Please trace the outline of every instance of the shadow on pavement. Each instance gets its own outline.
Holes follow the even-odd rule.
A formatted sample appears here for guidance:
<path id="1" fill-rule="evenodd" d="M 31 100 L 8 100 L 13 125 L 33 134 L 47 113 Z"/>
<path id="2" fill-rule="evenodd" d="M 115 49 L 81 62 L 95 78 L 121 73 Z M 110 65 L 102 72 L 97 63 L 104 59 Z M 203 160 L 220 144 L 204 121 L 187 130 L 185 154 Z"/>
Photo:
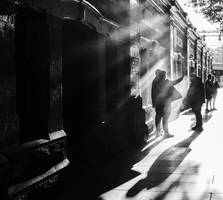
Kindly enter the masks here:
<path id="1" fill-rule="evenodd" d="M 141 150 L 142 148 L 132 150 L 128 150 L 117 157 L 109 157 L 106 162 L 90 163 L 71 163 L 64 181 L 58 187 L 58 191 L 54 192 L 53 199 L 58 200 L 75 199 L 80 196 L 83 200 L 101 200 L 99 195 L 108 191 L 138 176 L 140 173 L 132 170 L 132 166 L 143 158 L 155 147 L 162 142 L 166 138 L 160 137 L 156 137 L 154 133 L 151 133 L 145 145 L 152 144 L 142 152 Z"/>
<path id="2" fill-rule="evenodd" d="M 178 178 L 167 187 L 165 191 L 159 193 L 153 200 L 161 200 L 165 199 L 167 195 L 168 195 L 170 191 L 176 187 L 178 187 L 178 191 L 181 191 L 181 195 L 180 199 L 185 200 L 189 200 L 191 199 L 190 194 L 191 191 L 187 191 L 187 186 L 184 185 L 187 184 L 188 184 L 185 179 L 184 175 L 182 173 Z M 191 174 L 187 175 L 187 179 L 189 179 L 194 176 L 198 174 L 199 172 L 200 165 L 191 163 L 187 165 L 186 168 L 190 168 L 191 172 Z M 196 196 L 196 200 L 199 200 L 208 199 L 204 197 L 208 194 L 208 188 L 205 188 L 204 187 L 204 191 L 200 190 L 199 194 Z M 194 199 L 194 198 L 195 197 L 191 198 Z M 208 185 L 206 186 L 208 187 Z"/>
<path id="3" fill-rule="evenodd" d="M 126 195 L 126 197 L 132 197 L 136 196 L 139 192 L 145 188 L 149 190 L 150 189 L 157 186 L 166 180 L 176 169 L 184 159 L 191 150 L 189 147 L 190 145 L 199 135 L 198 133 L 194 132 L 191 136 L 176 144 L 170 147 L 161 154 L 156 160 L 151 167 L 147 174 L 147 177 L 144 179 L 142 179 L 135 184 L 132 188 L 130 188 Z M 157 168 L 158 170 L 158 166 L 165 166 L 166 172 L 160 173 L 158 173 Z M 173 185 L 174 187 L 174 182 Z"/>

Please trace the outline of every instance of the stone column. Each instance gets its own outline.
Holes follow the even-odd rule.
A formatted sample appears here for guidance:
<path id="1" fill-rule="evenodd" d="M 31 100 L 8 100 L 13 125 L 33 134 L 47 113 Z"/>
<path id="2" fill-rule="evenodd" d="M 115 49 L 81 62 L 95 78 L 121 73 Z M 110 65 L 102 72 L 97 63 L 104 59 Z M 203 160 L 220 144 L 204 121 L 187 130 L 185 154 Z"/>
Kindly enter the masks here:
<path id="1" fill-rule="evenodd" d="M 61 130 L 63 129 L 62 98 L 62 20 L 56 17 L 50 16 L 47 17 L 47 22 L 49 29 L 49 84 L 48 88 L 49 92 L 49 103 L 48 126 L 48 130 L 49 138 L 52 139 L 59 136 L 65 136 L 65 133 Z"/>
<path id="2" fill-rule="evenodd" d="M 56 17 L 45 14 L 31 9 L 29 12 L 18 13 L 16 17 L 16 32 L 15 36 L 16 46 L 17 94 L 17 110 L 20 120 L 21 141 L 24 142 L 42 138 L 48 139 L 53 138 L 52 133 L 57 132 L 62 130 L 62 52 L 61 42 L 62 38 L 61 30 L 62 24 L 61 26 L 62 21 Z"/>

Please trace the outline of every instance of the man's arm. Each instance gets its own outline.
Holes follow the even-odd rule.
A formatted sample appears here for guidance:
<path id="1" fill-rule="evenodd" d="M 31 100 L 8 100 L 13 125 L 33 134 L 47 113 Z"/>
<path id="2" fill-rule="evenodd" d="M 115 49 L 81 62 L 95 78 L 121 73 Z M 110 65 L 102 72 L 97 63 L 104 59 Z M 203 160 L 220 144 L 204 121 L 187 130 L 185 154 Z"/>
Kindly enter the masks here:
<path id="1" fill-rule="evenodd" d="M 175 85 L 182 81 L 184 77 L 184 74 L 182 77 L 177 79 L 173 81 L 171 81 L 171 84 Z"/>

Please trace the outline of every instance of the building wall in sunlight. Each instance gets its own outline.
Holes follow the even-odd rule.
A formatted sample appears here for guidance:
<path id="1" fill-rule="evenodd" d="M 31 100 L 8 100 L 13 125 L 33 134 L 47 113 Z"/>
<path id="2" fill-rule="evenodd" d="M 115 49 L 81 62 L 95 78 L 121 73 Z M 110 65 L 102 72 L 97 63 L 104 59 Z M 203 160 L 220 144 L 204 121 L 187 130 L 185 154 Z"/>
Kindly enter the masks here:
<path id="1" fill-rule="evenodd" d="M 207 59 L 207 49 L 205 45 L 204 45 L 202 49 L 202 59 L 201 57 L 202 61 L 201 59 L 202 63 L 202 67 L 201 72 L 202 74 L 201 75 L 203 83 L 206 79 L 207 69 L 207 61 L 206 63 Z"/>
<path id="2" fill-rule="evenodd" d="M 137 16 L 139 37 L 140 39 L 139 43 L 140 51 L 140 78 L 134 79 L 139 81 L 139 93 L 142 97 L 143 101 L 143 105 L 149 113 L 147 121 L 151 121 L 152 112 L 151 101 L 151 85 L 152 81 L 155 76 L 154 71 L 159 68 L 167 71 L 167 78 L 173 80 L 181 77 L 183 73 L 187 77 L 180 83 L 176 87 L 184 97 L 189 86 L 189 74 L 194 72 L 205 80 L 207 72 L 206 68 L 208 64 L 207 60 L 208 60 L 206 53 L 207 51 L 204 44 L 196 30 L 191 24 L 187 15 L 178 3 L 177 1 L 170 2 L 170 1 L 147 1 L 143 1 L 138 5 L 139 13 Z M 173 105 L 177 107 L 176 103 L 180 105 L 182 101 L 178 101 Z M 166 2 L 172 3 L 170 5 Z"/>
<path id="3" fill-rule="evenodd" d="M 187 58 L 187 30 L 188 26 L 187 19 L 187 14 L 185 13 L 177 2 L 176 1 L 173 7 L 172 5 L 171 14 L 171 34 L 173 35 L 171 52 L 171 78 L 174 79 L 179 78 L 182 74 L 183 73 L 187 74 L 187 67 L 188 63 Z"/>
<path id="4" fill-rule="evenodd" d="M 175 79 L 180 77 L 183 72 L 187 74 L 188 69 L 187 50 L 187 17 L 181 7 L 176 3 L 171 5 L 166 3 L 166 1 L 157 1 L 155 5 L 153 1 L 147 2 L 141 5 L 140 39 L 141 67 L 140 87 L 142 95 L 143 101 L 143 106 L 149 106 L 151 103 L 151 85 L 152 81 L 155 76 L 154 71 L 159 68 L 165 70 L 169 79 Z"/>
<path id="5" fill-rule="evenodd" d="M 145 111 L 145 121 L 147 125 L 148 129 L 148 134 L 152 131 L 153 127 L 153 110 L 151 104 L 151 87 L 152 81 L 155 75 L 155 70 L 159 68 L 167 71 L 168 76 L 170 73 L 170 31 L 169 20 L 170 22 L 169 7 L 170 5 L 168 1 L 138 1 L 130 0 L 130 7 L 131 8 L 130 15 L 130 34 L 131 40 L 130 47 L 131 69 L 131 74 L 130 78 L 131 84 L 131 95 L 135 96 L 139 96 L 142 100 L 142 106 Z"/>
<path id="6" fill-rule="evenodd" d="M 197 57 L 196 56 L 197 60 L 197 75 L 200 77 L 202 77 L 202 51 L 203 45 L 201 41 L 199 39 L 197 42 L 197 53 L 196 51 Z"/>
<path id="7" fill-rule="evenodd" d="M 152 81 L 155 75 L 155 70 L 159 68 L 167 71 L 168 76 L 170 72 L 169 56 L 170 46 L 170 28 L 169 23 L 170 17 L 168 11 L 168 7 L 164 2 L 158 1 L 158 4 L 156 4 L 152 1 L 146 1 L 145 3 L 141 3 L 139 7 L 140 16 L 139 25 L 140 53 L 140 80 L 139 78 L 140 90 L 143 101 L 143 106 L 151 105 L 151 87 Z"/>
<path id="8" fill-rule="evenodd" d="M 192 73 L 196 72 L 196 64 L 195 66 L 196 58 L 196 41 L 198 36 L 196 32 L 196 31 L 193 26 L 189 24 L 188 31 L 188 42 L 187 46 L 188 45 L 187 49 L 188 55 L 187 54 L 188 64 L 188 72 L 187 74 L 189 79 L 189 74 Z"/>

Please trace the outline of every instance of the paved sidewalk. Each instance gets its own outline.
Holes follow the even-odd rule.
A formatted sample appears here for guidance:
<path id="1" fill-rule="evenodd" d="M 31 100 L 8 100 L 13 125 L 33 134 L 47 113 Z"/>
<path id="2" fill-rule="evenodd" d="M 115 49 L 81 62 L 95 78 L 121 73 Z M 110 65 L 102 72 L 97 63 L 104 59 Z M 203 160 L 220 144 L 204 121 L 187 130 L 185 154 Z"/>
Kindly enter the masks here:
<path id="1" fill-rule="evenodd" d="M 175 137 L 163 140 L 162 138 L 155 138 L 155 136 L 151 136 L 148 140 L 148 144 L 137 156 L 144 155 L 141 160 L 140 160 L 132 166 L 131 171 L 136 173 L 134 176 L 122 182 L 114 187 L 99 195 L 102 200 L 125 200 L 129 199 L 136 200 L 223 200 L 223 161 L 221 153 L 223 152 L 223 122 L 222 118 L 223 114 L 223 90 L 220 88 L 216 103 L 217 111 L 213 111 L 205 114 L 203 110 L 204 131 L 199 134 L 190 130 L 191 127 L 195 121 L 194 115 L 190 113 L 183 114 L 176 120 L 170 123 L 170 133 L 176 136 Z"/>

